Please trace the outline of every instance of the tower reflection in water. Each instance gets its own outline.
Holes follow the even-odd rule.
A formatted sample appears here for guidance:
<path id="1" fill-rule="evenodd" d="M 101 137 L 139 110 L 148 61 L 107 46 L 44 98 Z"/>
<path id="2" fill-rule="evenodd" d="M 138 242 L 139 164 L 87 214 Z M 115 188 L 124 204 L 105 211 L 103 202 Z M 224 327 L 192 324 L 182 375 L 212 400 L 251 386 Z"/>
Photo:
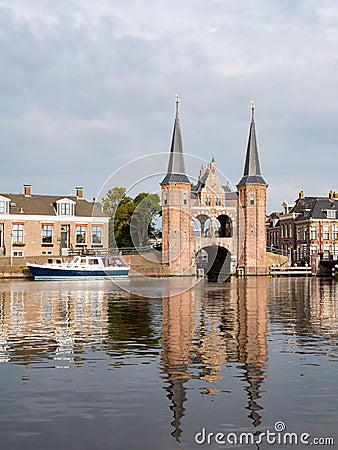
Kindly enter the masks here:
<path id="1" fill-rule="evenodd" d="M 240 371 L 247 397 L 247 408 L 254 427 L 258 427 L 261 421 L 259 400 L 263 391 L 262 387 L 265 377 L 267 354 L 266 332 L 267 328 L 266 293 L 266 277 L 239 279 L 221 289 L 209 284 L 203 284 L 199 288 L 171 297 L 163 297 L 162 356 L 162 370 L 167 383 L 166 388 L 173 416 L 172 427 L 172 434 L 179 443 L 182 433 L 182 420 L 189 405 L 187 394 L 187 381 L 194 379 L 207 381 L 209 386 L 201 391 L 202 394 L 214 396 L 226 388 L 224 377 L 227 364 L 235 364 Z"/>

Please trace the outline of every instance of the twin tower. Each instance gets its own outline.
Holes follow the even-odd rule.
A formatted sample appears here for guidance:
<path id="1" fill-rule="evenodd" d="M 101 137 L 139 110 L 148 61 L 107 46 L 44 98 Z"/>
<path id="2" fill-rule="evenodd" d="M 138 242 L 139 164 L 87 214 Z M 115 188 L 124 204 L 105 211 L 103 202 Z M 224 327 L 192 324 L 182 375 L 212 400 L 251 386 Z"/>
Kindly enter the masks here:
<path id="1" fill-rule="evenodd" d="M 172 275 L 192 275 L 200 265 L 214 279 L 223 274 L 223 279 L 230 274 L 255 275 L 263 275 L 267 273 L 266 262 L 266 196 L 267 184 L 261 174 L 258 152 L 254 116 L 254 104 L 251 105 L 251 121 L 243 176 L 237 185 L 237 192 L 232 192 L 228 185 L 222 185 L 218 176 L 214 157 L 207 167 L 201 169 L 199 176 L 192 183 L 186 174 L 182 138 L 178 110 L 179 101 L 176 97 L 176 113 L 167 172 L 161 184 L 162 196 L 162 263 L 168 265 Z"/>

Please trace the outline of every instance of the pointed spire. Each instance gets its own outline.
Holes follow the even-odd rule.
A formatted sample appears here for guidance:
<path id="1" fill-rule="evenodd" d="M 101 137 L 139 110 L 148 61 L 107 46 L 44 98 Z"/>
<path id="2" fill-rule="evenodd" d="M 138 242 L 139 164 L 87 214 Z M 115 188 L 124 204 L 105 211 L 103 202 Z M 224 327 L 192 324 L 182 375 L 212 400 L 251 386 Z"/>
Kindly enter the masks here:
<path id="1" fill-rule="evenodd" d="M 255 108 L 253 100 L 251 103 L 251 120 L 249 136 L 247 148 L 245 165 L 244 169 L 244 173 L 242 178 L 238 185 L 256 184 L 265 185 L 267 184 L 261 175 L 256 135 L 254 116 L 254 110 Z"/>
<path id="2" fill-rule="evenodd" d="M 183 148 L 182 138 L 178 113 L 179 98 L 177 93 L 176 95 L 176 111 L 170 154 L 167 173 L 162 183 L 176 182 L 183 183 L 190 183 L 185 171 L 184 157 Z"/>

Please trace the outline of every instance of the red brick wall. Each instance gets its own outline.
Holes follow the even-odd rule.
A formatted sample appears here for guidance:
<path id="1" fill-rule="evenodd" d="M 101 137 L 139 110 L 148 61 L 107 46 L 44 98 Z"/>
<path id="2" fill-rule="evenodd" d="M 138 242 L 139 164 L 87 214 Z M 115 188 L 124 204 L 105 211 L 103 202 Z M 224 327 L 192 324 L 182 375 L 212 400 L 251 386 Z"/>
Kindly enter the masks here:
<path id="1" fill-rule="evenodd" d="M 190 268 L 192 263 L 193 249 L 192 241 L 193 237 L 193 230 L 192 221 L 189 204 L 190 200 L 191 185 L 187 183 L 169 183 L 162 186 L 162 262 L 167 264 L 171 267 L 173 272 L 182 274 Z"/>
<path id="2" fill-rule="evenodd" d="M 239 265 L 245 268 L 245 275 L 259 275 L 266 274 L 266 229 L 265 225 L 266 221 L 266 186 L 262 185 L 246 185 L 244 186 L 238 186 L 239 197 L 243 215 L 243 219 L 240 226 L 242 237 L 244 240 L 244 246 Z M 251 196 L 253 196 L 253 204 L 251 204 Z"/>

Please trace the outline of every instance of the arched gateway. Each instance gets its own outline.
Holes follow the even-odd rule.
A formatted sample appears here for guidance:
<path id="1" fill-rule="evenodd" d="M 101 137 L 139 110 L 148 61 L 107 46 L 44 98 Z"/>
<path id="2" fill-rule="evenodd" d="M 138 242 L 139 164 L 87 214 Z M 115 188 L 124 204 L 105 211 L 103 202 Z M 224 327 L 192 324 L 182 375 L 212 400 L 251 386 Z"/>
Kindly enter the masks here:
<path id="1" fill-rule="evenodd" d="M 216 163 L 213 157 L 206 168 L 201 168 L 196 184 L 192 184 L 186 174 L 178 109 L 179 100 L 176 98 L 176 113 L 167 174 L 161 183 L 162 195 L 162 262 L 168 265 L 172 274 L 181 275 L 188 275 L 196 272 L 196 267 L 203 267 L 209 279 L 222 281 L 239 269 L 246 275 L 257 275 L 266 274 L 266 264 L 265 260 L 266 242 L 265 222 L 266 212 L 266 193 L 267 185 L 261 175 L 257 147 L 254 116 L 254 107 L 252 103 L 252 116 L 243 177 L 237 186 L 238 192 L 231 191 L 229 185 L 222 185 L 217 173 Z"/>

